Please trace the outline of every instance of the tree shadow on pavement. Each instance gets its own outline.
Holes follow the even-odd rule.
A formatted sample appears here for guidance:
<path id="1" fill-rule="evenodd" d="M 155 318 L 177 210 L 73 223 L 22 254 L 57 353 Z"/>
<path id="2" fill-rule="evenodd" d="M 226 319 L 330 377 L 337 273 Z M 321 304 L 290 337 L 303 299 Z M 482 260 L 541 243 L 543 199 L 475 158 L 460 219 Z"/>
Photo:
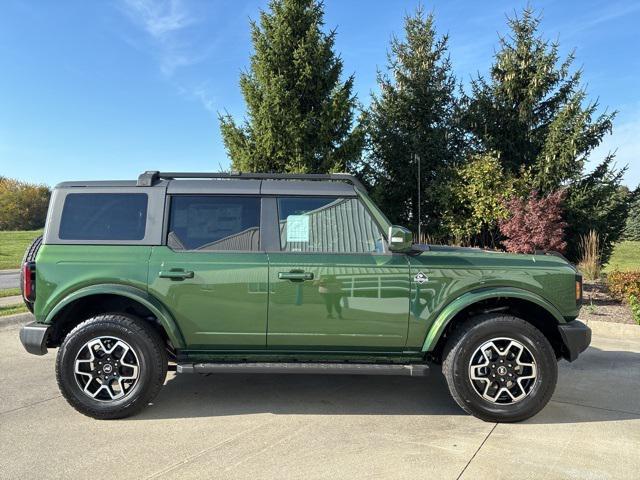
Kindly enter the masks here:
<path id="1" fill-rule="evenodd" d="M 318 415 L 467 415 L 451 398 L 443 376 L 438 367 L 434 366 L 429 377 L 409 377 L 275 374 L 195 374 L 169 375 L 166 383 L 153 405 L 134 417 L 135 420 L 243 415 L 260 413 Z M 561 362 L 558 386 L 551 402 L 540 414 L 525 422 L 535 424 L 574 423 L 625 420 L 640 418 L 640 353 L 624 351 L 605 351 L 591 347 L 576 363 Z"/>

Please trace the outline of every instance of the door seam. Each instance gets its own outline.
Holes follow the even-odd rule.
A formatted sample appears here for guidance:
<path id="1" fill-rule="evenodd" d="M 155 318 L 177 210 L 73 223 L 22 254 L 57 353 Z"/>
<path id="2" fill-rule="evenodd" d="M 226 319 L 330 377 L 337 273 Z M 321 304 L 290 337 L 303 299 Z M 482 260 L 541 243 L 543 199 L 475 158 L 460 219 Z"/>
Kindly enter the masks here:
<path id="1" fill-rule="evenodd" d="M 271 293 L 270 288 L 271 281 L 270 272 L 270 260 L 269 253 L 265 252 L 267 260 L 267 297 L 266 308 L 267 306 L 266 317 L 265 339 L 264 346 L 265 350 L 269 349 L 268 348 L 269 320 L 270 310 L 270 297 Z"/>

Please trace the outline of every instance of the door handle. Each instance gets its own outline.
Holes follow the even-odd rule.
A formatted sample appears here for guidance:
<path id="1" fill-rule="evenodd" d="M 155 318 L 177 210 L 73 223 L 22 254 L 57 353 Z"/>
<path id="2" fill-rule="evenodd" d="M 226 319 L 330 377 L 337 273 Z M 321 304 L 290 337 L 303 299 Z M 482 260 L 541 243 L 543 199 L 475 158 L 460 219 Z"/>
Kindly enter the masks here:
<path id="1" fill-rule="evenodd" d="M 309 281 L 314 279 L 314 274 L 311 272 L 294 271 L 290 272 L 278 272 L 278 278 L 282 280 L 289 280 L 295 282 Z"/>
<path id="2" fill-rule="evenodd" d="M 181 280 L 194 277 L 194 271 L 174 270 L 161 270 L 158 275 L 161 278 L 168 278 L 174 280 Z"/>

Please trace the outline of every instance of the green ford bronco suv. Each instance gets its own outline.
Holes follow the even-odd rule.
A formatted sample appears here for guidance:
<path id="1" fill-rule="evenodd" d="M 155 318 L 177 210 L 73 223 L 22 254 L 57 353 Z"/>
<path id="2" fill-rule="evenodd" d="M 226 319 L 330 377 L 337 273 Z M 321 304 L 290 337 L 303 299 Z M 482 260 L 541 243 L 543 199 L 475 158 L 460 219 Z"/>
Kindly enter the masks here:
<path id="1" fill-rule="evenodd" d="M 44 235 L 27 250 L 22 272 L 23 297 L 37 320 L 21 328 L 20 339 L 28 352 L 40 355 L 57 346 L 56 378 L 63 395 L 79 412 L 100 419 L 121 418 L 139 411 L 157 395 L 170 368 L 182 373 L 247 373 L 362 374 L 424 376 L 431 366 L 440 364 L 454 400 L 467 412 L 487 421 L 519 421 L 538 413 L 551 398 L 557 379 L 557 359 L 574 360 L 590 343 L 591 331 L 577 319 L 582 295 L 582 278 L 575 268 L 558 254 L 505 254 L 469 248 L 413 245 L 409 230 L 390 224 L 356 179 L 344 174 L 314 175 L 224 174 L 146 172 L 136 181 L 64 182 L 53 190 Z"/>

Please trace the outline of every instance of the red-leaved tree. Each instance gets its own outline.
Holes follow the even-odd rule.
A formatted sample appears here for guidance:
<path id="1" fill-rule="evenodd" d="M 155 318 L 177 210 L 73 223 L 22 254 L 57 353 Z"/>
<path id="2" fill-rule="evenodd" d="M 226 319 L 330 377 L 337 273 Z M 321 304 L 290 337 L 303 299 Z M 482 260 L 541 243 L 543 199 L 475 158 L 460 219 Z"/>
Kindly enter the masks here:
<path id="1" fill-rule="evenodd" d="M 532 191 L 528 197 L 524 199 L 513 197 L 506 202 L 506 206 L 509 212 L 509 217 L 499 223 L 500 231 L 506 239 L 502 242 L 509 252 L 524 253 L 532 253 L 536 250 L 551 250 L 563 253 L 567 245 L 563 238 L 566 225 L 562 218 L 562 205 L 565 195 L 565 190 L 558 190 L 548 195 L 539 197 L 537 191 Z"/>

